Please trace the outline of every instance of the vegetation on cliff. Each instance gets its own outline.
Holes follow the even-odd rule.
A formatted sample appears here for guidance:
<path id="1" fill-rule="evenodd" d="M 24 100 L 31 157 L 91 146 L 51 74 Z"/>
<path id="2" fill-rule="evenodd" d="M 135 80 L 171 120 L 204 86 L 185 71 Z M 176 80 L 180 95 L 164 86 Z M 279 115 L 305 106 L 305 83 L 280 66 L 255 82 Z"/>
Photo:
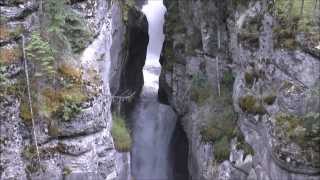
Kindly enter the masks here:
<path id="1" fill-rule="evenodd" d="M 132 142 L 131 136 L 128 128 L 125 123 L 125 122 L 124 118 L 118 115 L 114 114 L 113 117 L 113 123 L 111 133 L 112 136 L 114 141 L 115 147 L 119 152 L 128 152 L 131 150 Z"/>

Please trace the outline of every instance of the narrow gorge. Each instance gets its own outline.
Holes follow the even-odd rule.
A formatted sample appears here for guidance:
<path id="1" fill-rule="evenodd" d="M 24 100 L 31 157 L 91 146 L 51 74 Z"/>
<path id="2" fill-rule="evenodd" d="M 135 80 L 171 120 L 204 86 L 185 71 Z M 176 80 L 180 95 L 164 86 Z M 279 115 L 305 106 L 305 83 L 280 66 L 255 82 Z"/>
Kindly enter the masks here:
<path id="1" fill-rule="evenodd" d="M 194 180 L 320 180 L 320 2 L 315 0 L 101 0 L 0 0 L 0 180 Z"/>

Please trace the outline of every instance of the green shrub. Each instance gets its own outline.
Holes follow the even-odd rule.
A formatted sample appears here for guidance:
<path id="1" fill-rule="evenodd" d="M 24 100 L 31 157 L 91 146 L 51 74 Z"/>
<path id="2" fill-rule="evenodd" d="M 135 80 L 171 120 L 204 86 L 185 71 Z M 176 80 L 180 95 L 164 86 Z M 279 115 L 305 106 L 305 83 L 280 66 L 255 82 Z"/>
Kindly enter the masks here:
<path id="1" fill-rule="evenodd" d="M 234 78 L 231 71 L 225 71 L 223 75 L 222 82 L 222 86 L 227 87 L 225 88 L 231 89 L 233 88 Z"/>
<path id="2" fill-rule="evenodd" d="M 249 113 L 262 115 L 266 113 L 266 111 L 262 103 L 258 102 L 258 101 L 255 97 L 251 95 L 246 95 L 248 96 L 240 97 L 239 100 L 239 105 L 241 109 L 245 112 Z"/>
<path id="3" fill-rule="evenodd" d="M 222 137 L 223 135 L 223 131 L 224 133 L 223 129 L 220 129 L 214 126 L 210 125 L 208 127 L 204 127 L 200 132 L 201 136 L 202 136 L 202 140 L 206 142 L 210 142 L 214 143 L 214 141 Z"/>
<path id="4" fill-rule="evenodd" d="M 38 32 L 34 32 L 31 36 L 31 40 L 29 44 L 28 44 L 26 48 L 27 58 L 32 61 L 36 64 L 40 64 L 40 68 L 41 68 L 37 73 L 38 75 L 42 75 L 41 72 L 45 72 L 47 74 L 52 76 L 55 72 L 54 67 L 54 62 L 55 58 L 54 57 L 53 50 L 47 41 L 46 41 L 42 38 Z"/>
<path id="5" fill-rule="evenodd" d="M 62 29 L 65 23 L 65 0 L 46 0 L 44 5 L 45 9 L 45 11 L 44 13 L 48 16 L 49 20 L 49 24 L 48 31 L 55 34 L 56 35 L 62 35 L 63 29 Z"/>
<path id="6" fill-rule="evenodd" d="M 225 160 L 229 159 L 230 151 L 230 146 L 228 138 L 225 136 L 223 137 L 217 141 L 214 145 L 214 152 L 215 160 L 219 163 L 223 161 L 224 160 Z"/>
<path id="7" fill-rule="evenodd" d="M 252 155 L 256 154 L 255 153 L 253 149 L 250 144 L 248 144 L 245 140 L 245 138 L 239 127 L 238 126 L 235 130 L 235 134 L 237 138 L 238 143 L 237 145 L 237 149 L 242 149 L 244 151 L 245 155 L 251 154 Z"/>
<path id="8" fill-rule="evenodd" d="M 115 115 L 113 115 L 113 123 L 111 133 L 112 136 L 114 141 L 115 147 L 119 152 L 129 152 L 131 148 L 132 144 L 132 141 L 129 130 L 128 129 L 126 126 L 125 121 L 122 117 Z"/>
<path id="9" fill-rule="evenodd" d="M 69 100 L 65 100 L 64 105 L 60 108 L 62 108 L 60 112 L 61 114 L 60 113 L 61 118 L 65 121 L 70 121 L 75 115 L 80 113 L 81 112 L 81 108 L 78 106 L 80 105 L 74 102 Z"/>
<path id="10" fill-rule="evenodd" d="M 68 10 L 65 17 L 65 26 L 63 27 L 64 31 L 64 34 L 67 38 L 70 43 L 72 49 L 74 53 L 78 53 L 82 51 L 92 40 L 92 34 L 84 22 L 82 17 L 71 10 Z"/>
<path id="11" fill-rule="evenodd" d="M 272 94 L 266 95 L 268 96 L 263 97 L 263 101 L 268 105 L 270 105 L 274 104 L 275 101 L 277 97 L 273 92 Z"/>
<path id="12" fill-rule="evenodd" d="M 253 83 L 257 81 L 258 81 L 258 80 L 260 76 L 256 71 L 251 71 L 253 72 L 246 72 L 244 77 L 245 79 L 246 85 L 250 87 L 252 87 Z"/>
<path id="13" fill-rule="evenodd" d="M 199 73 L 195 75 L 192 80 L 191 95 L 191 100 L 195 101 L 197 104 L 201 105 L 210 97 L 211 93 L 211 88 L 208 82 L 207 76 L 206 75 L 202 73 Z"/>
<path id="14" fill-rule="evenodd" d="M 291 140 L 298 143 L 301 147 L 309 146 L 313 144 L 315 144 L 320 143 L 319 134 L 320 136 L 320 117 L 319 113 L 309 113 L 304 116 L 300 117 L 294 115 L 282 113 L 278 113 L 276 117 L 276 125 L 284 131 L 286 136 L 287 137 Z"/>
<path id="15" fill-rule="evenodd" d="M 28 160 L 32 160 L 37 157 L 37 155 L 36 146 L 34 145 L 28 145 L 24 147 L 22 154 L 22 156 Z"/>
<path id="16" fill-rule="evenodd" d="M 230 151 L 229 146 L 231 139 L 235 137 L 236 119 L 236 114 L 233 109 L 232 94 L 232 88 L 226 88 L 230 83 L 222 84 L 222 90 L 220 96 L 214 96 L 210 98 L 210 104 L 214 105 L 214 111 L 210 112 L 207 116 L 206 123 L 200 130 L 201 138 L 202 136 L 202 141 L 211 143 L 214 147 L 214 155 L 217 162 L 220 162 L 226 159 L 228 159 Z M 230 82 L 229 80 L 225 82 Z"/>

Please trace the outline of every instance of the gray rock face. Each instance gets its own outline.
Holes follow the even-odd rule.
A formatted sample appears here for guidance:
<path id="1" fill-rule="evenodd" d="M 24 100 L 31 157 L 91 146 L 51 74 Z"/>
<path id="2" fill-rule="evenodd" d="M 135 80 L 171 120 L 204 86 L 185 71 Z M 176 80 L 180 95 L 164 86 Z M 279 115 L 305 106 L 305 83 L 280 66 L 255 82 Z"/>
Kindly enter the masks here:
<path id="1" fill-rule="evenodd" d="M 113 36 L 113 42 L 111 48 L 111 67 L 109 77 L 110 75 L 110 86 L 111 94 L 113 95 L 126 97 L 127 96 L 133 95 L 134 99 L 139 96 L 142 89 L 143 83 L 143 78 L 142 69 L 144 65 L 146 56 L 148 41 L 149 43 L 148 28 L 148 22 L 144 14 L 140 10 L 135 7 L 131 7 L 127 5 L 119 5 L 123 2 L 116 2 L 112 9 L 112 14 L 117 15 L 112 18 Z M 124 105 L 121 110 L 127 111 L 132 103 L 119 102 Z M 121 9 L 122 6 L 128 6 L 126 10 Z"/>
<path id="2" fill-rule="evenodd" d="M 15 178 L 20 177 L 26 180 L 26 174 L 23 160 L 22 160 L 21 156 L 23 149 L 23 136 L 21 133 L 21 129 L 23 129 L 23 125 L 19 116 L 19 105 L 17 99 L 10 97 L 3 97 L 2 95 L 0 103 L 1 111 L 0 115 L 1 125 L 0 127 L 1 129 L 0 133 L 1 137 L 0 146 L 1 144 L 1 160 L 0 164 L 1 176 L 1 180 L 5 177 L 9 179 L 10 178 Z"/>
<path id="3" fill-rule="evenodd" d="M 316 154 L 320 151 L 316 146 L 312 146 L 308 149 L 302 149 L 297 143 L 287 138 L 283 125 L 279 122 L 283 114 L 290 114 L 290 117 L 304 117 L 317 112 L 319 108 L 319 94 L 313 93 L 319 89 L 319 56 L 309 50 L 316 50 L 307 45 L 303 48 L 285 49 L 276 47 L 274 29 L 276 21 L 268 7 L 272 1 L 258 1 L 236 5 L 225 1 L 168 1 L 164 3 L 167 8 L 166 25 L 165 23 L 166 37 L 161 58 L 162 71 L 160 78 L 160 88 L 159 93 L 161 100 L 170 104 L 176 111 L 180 117 L 189 142 L 188 166 L 191 179 L 266 179 L 270 180 L 287 179 L 319 179 L 319 167 L 314 167 L 314 162 L 319 162 L 319 158 Z M 211 99 L 208 97 L 217 94 L 223 83 L 224 74 L 229 68 L 234 76 L 233 92 L 226 95 L 232 97 L 234 110 L 238 113 L 237 123 L 241 130 L 246 142 L 252 146 L 254 154 L 249 155 L 237 147 L 238 140 L 234 139 L 229 143 L 230 157 L 221 163 L 213 163 L 217 157 L 213 157 L 217 147 L 202 140 L 201 128 L 206 126 L 205 118 L 209 115 L 215 116 L 219 108 L 218 99 L 209 100 L 202 104 L 196 103 L 193 99 L 193 83 L 198 74 L 204 74 L 210 87 L 203 92 L 204 98 Z M 241 98 L 249 95 L 259 99 L 266 99 L 269 95 L 270 101 L 264 100 L 260 112 L 251 113 L 241 107 Z M 253 21 L 257 23 L 259 28 L 256 35 L 249 38 L 243 34 L 248 26 Z M 263 77 L 255 78 L 248 84 L 248 72 L 261 72 Z M 305 122 L 287 118 L 285 123 Z M 313 126 L 316 130 L 318 120 L 315 119 Z M 307 151 L 313 158 L 302 155 Z M 295 126 L 294 132 L 298 132 L 300 127 Z M 301 40 L 302 45 L 306 41 Z M 271 96 L 274 92 L 275 97 Z"/>
<path id="4" fill-rule="evenodd" d="M 112 119 L 110 110 L 111 102 L 111 96 L 109 88 L 110 50 L 112 43 L 117 44 L 123 44 L 124 39 L 117 39 L 112 32 L 113 28 L 111 22 L 122 15 L 120 10 L 116 13 L 112 8 L 116 8 L 116 4 L 109 8 L 111 1 L 97 0 L 99 1 L 74 2 L 70 3 L 71 9 L 85 17 L 84 22 L 92 28 L 95 38 L 79 55 L 80 62 L 83 68 L 82 79 L 89 79 L 93 70 L 98 74 L 102 81 L 98 82 L 98 86 L 86 85 L 88 89 L 92 88 L 98 93 L 85 102 L 81 104 L 81 113 L 75 116 L 68 121 L 59 120 L 48 123 L 46 119 L 35 118 L 35 131 L 38 141 L 40 156 L 40 165 L 36 159 L 35 144 L 32 132 L 32 127 L 28 125 L 20 118 L 21 114 L 21 110 L 19 98 L 12 96 L 2 95 L 3 88 L 7 87 L 8 83 L 13 84 L 17 82 L 17 76 L 22 74 L 23 67 L 21 61 L 21 57 L 9 56 L 4 62 L 11 61 L 13 57 L 13 63 L 1 69 L 1 77 L 5 78 L 5 87 L 1 78 L 0 112 L 1 130 L 1 148 L 0 175 L 1 179 L 69 179 L 116 179 L 119 175 L 127 173 L 128 167 L 121 164 L 128 164 L 131 158 L 116 159 L 118 153 L 115 151 L 113 142 L 110 132 L 111 131 Z M 22 32 L 28 38 L 32 29 L 36 28 L 38 24 L 38 7 L 30 1 L 22 3 L 18 1 L 0 1 L 1 15 L 5 21 L 5 27 L 12 31 L 21 25 L 23 30 L 0 40 L 1 53 L 17 47 L 21 44 L 19 37 Z M 131 25 L 133 35 L 137 35 L 134 32 L 135 26 Z M 129 57 L 135 57 L 144 58 L 138 55 L 132 55 Z M 34 67 L 30 62 L 29 67 Z"/>

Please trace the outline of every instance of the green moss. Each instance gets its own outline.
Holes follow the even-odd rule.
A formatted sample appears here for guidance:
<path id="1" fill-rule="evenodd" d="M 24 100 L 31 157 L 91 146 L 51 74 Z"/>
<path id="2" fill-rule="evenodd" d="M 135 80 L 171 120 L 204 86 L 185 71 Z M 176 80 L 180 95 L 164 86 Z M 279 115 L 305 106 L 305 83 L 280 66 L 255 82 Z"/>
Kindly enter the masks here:
<path id="1" fill-rule="evenodd" d="M 0 16 L 0 25 L 2 25 L 6 23 L 7 23 L 8 19 L 8 18 L 4 16 Z"/>
<path id="2" fill-rule="evenodd" d="M 31 160 L 34 159 L 37 155 L 36 146 L 34 145 L 27 145 L 29 146 L 25 146 L 22 153 L 23 157 L 27 159 L 27 160 Z"/>
<path id="3" fill-rule="evenodd" d="M 129 152 L 131 148 L 132 144 L 132 140 L 128 128 L 126 127 L 125 120 L 121 117 L 117 115 L 113 115 L 113 123 L 111 133 L 112 136 L 114 141 L 115 147 L 118 151 L 123 152 Z"/>
<path id="4" fill-rule="evenodd" d="M 5 46 L 0 48 L 0 64 L 7 65 L 18 63 L 19 63 L 22 58 L 22 52 L 20 48 L 18 47 L 7 47 Z"/>
<path id="5" fill-rule="evenodd" d="M 79 53 L 88 46 L 93 39 L 93 35 L 83 20 L 83 17 L 82 17 L 71 10 L 68 10 L 65 17 L 65 25 L 63 26 L 64 32 L 64 34 L 67 38 L 69 42 L 74 53 Z"/>
<path id="6" fill-rule="evenodd" d="M 133 8 L 135 8 L 135 1 L 133 0 L 124 0 L 124 3 L 122 0 L 118 1 L 120 2 L 120 4 L 122 11 L 122 18 L 124 23 L 127 24 L 128 24 L 129 18 L 129 11 Z"/>
<path id="7" fill-rule="evenodd" d="M 48 135 L 52 137 L 57 137 L 61 134 L 60 131 L 60 129 L 56 126 L 58 125 L 53 124 L 53 122 L 51 122 L 50 124 L 49 122 L 48 129 Z"/>
<path id="8" fill-rule="evenodd" d="M 317 14 L 316 8 L 314 8 L 314 1 L 310 0 L 304 2 L 303 10 L 303 14 L 301 16 L 301 0 L 294 0 L 290 1 L 292 4 L 292 8 L 290 8 L 288 0 L 276 0 L 275 3 L 275 11 L 277 23 L 274 30 L 274 42 L 275 42 L 274 46 L 277 48 L 296 49 L 298 45 L 298 43 L 295 38 L 296 34 L 303 32 L 306 36 L 306 39 L 311 40 L 314 33 L 318 34 L 319 28 L 317 24 L 318 19 Z M 313 43 L 315 42 L 310 42 Z"/>
<path id="9" fill-rule="evenodd" d="M 264 104 L 265 102 L 267 105 L 271 105 L 274 104 L 275 101 L 277 97 L 274 93 L 272 93 L 268 95 L 263 97 Z"/>
<path id="10" fill-rule="evenodd" d="M 245 155 L 251 154 L 252 155 L 256 154 L 255 153 L 253 149 L 250 144 L 249 144 L 246 142 L 242 132 L 241 131 L 239 127 L 238 126 L 235 130 L 235 134 L 237 138 L 238 143 L 237 145 L 237 149 L 242 149 L 244 151 Z"/>
<path id="11" fill-rule="evenodd" d="M 41 107 L 41 112 L 44 116 L 48 118 L 57 117 L 65 121 L 69 121 L 70 120 L 82 111 L 80 107 L 82 103 L 88 100 L 89 96 L 86 92 L 79 87 L 79 86 L 71 84 L 71 86 L 67 88 L 57 89 L 53 90 L 55 89 L 48 88 L 43 91 L 42 94 L 44 101 L 41 102 L 42 106 Z"/>
<path id="12" fill-rule="evenodd" d="M 252 87 L 254 82 L 259 81 L 257 80 L 261 77 L 260 76 L 256 71 L 247 71 L 249 72 L 245 72 L 244 78 L 245 78 L 246 85 L 250 87 Z"/>
<path id="13" fill-rule="evenodd" d="M 38 172 L 41 168 L 41 166 L 37 163 L 31 163 L 27 165 L 26 168 L 26 172 L 30 173 L 30 174 Z"/>
<path id="14" fill-rule="evenodd" d="M 246 95 L 248 96 L 241 97 L 239 100 L 239 105 L 241 109 L 245 112 L 249 113 L 262 115 L 266 113 L 266 111 L 264 107 L 255 97 L 251 95 Z"/>
<path id="15" fill-rule="evenodd" d="M 61 108 L 57 111 L 59 112 L 58 116 L 62 118 L 62 120 L 67 121 L 69 121 L 74 117 L 81 112 L 82 109 L 78 106 L 80 105 L 76 103 L 72 100 L 65 100 L 63 106 L 61 106 Z"/>
<path id="16" fill-rule="evenodd" d="M 225 160 L 229 159 L 230 153 L 230 146 L 229 141 L 225 135 L 224 137 L 223 137 L 214 144 L 214 156 L 216 161 L 220 163 L 221 162 Z"/>
<path id="17" fill-rule="evenodd" d="M 14 39 L 15 39 L 22 34 L 24 30 L 23 26 L 19 24 L 14 27 L 7 26 L 5 25 L 1 25 L 0 23 L 0 38 L 3 40 L 8 41 Z"/>
<path id="18" fill-rule="evenodd" d="M 231 71 L 225 71 L 223 75 L 222 81 L 222 85 L 228 88 L 228 89 L 232 89 L 233 87 L 234 79 L 233 75 Z"/>
<path id="19" fill-rule="evenodd" d="M 231 78 L 226 78 L 228 83 L 222 83 L 220 96 L 216 95 L 212 95 L 209 102 L 213 106 L 214 110 L 210 111 L 210 113 L 205 116 L 206 120 L 206 124 L 200 128 L 200 132 L 202 139 L 202 141 L 207 142 L 213 144 L 214 148 L 214 152 L 215 160 L 219 162 L 229 158 L 230 150 L 230 141 L 236 136 L 235 131 L 237 126 L 236 119 L 237 119 L 236 114 L 233 109 L 232 92 L 232 88 L 229 88 L 230 84 L 233 78 L 229 77 Z"/>
<path id="20" fill-rule="evenodd" d="M 20 117 L 23 121 L 23 122 L 27 124 L 31 124 L 32 117 L 31 114 L 29 105 L 28 101 L 23 99 L 21 102 L 20 107 Z M 36 104 L 34 103 L 33 102 L 33 106 L 32 108 L 34 116 L 38 113 L 38 108 Z"/>
<path id="21" fill-rule="evenodd" d="M 202 73 L 195 74 L 192 80 L 191 95 L 191 100 L 195 101 L 197 104 L 202 105 L 203 105 L 206 100 L 210 97 L 212 93 L 211 94 L 212 89 L 208 82 L 208 79 L 206 75 Z"/>
<path id="22" fill-rule="evenodd" d="M 287 137 L 294 141 L 296 141 L 299 145 L 303 146 L 308 145 L 311 141 L 320 142 L 319 138 L 316 137 L 320 134 L 320 117 L 319 113 L 309 113 L 303 117 L 299 117 L 294 115 L 282 113 L 278 113 L 276 117 L 276 124 L 283 129 Z M 299 132 L 298 129 L 302 129 Z"/>
<path id="23" fill-rule="evenodd" d="M 26 52 L 28 60 L 30 60 L 39 68 L 36 68 L 37 70 L 36 74 L 39 76 L 43 76 L 52 77 L 55 72 L 54 65 L 55 59 L 54 55 L 54 51 L 50 45 L 49 42 L 42 38 L 39 32 L 33 32 L 31 36 L 31 40 L 28 44 L 26 48 Z"/>
<path id="24" fill-rule="evenodd" d="M 63 175 L 66 176 L 71 174 L 72 172 L 72 170 L 68 167 L 66 165 L 63 169 Z"/>

